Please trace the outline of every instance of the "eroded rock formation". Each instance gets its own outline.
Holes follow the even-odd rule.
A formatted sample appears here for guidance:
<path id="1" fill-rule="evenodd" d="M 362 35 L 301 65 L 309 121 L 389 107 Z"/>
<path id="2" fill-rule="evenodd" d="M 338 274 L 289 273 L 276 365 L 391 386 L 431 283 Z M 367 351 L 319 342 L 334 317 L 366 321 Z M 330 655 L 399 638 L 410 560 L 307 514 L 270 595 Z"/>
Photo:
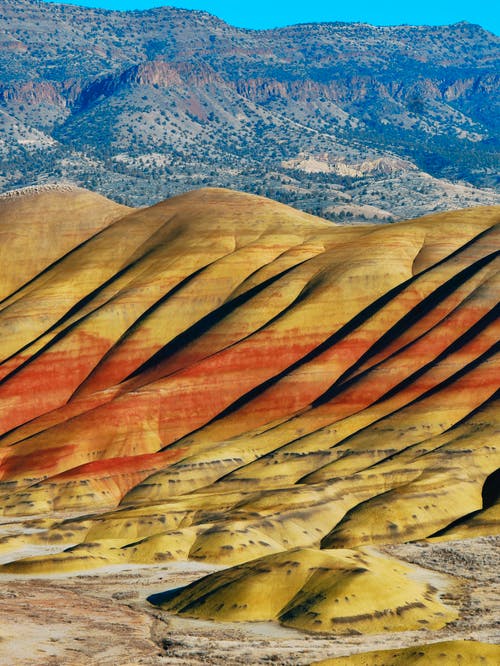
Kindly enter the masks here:
<path id="1" fill-rule="evenodd" d="M 3 572 L 73 571 L 113 563 L 151 563 L 190 559 L 237 567 L 196 582 L 167 606 L 185 614 L 230 619 L 276 619 L 303 629 L 367 631 L 444 624 L 455 612 L 444 606 L 423 572 L 418 584 L 408 568 L 371 550 L 372 545 L 498 532 L 498 501 L 494 481 L 500 458 L 498 447 L 498 326 L 499 208 L 480 208 L 435 215 L 391 225 L 341 227 L 260 197 L 210 188 L 183 195 L 145 209 L 127 209 L 80 190 L 33 193 L 0 201 L 3 300 L 0 304 L 1 510 L 5 516 L 32 516 L 36 532 L 2 539 L 0 550 L 5 554 L 22 544 L 59 544 L 61 552 L 10 562 Z M 262 575 L 280 590 L 265 609 L 253 600 Z M 335 601 L 346 585 L 356 602 Z M 383 593 L 384 579 L 397 580 L 390 594 Z"/>

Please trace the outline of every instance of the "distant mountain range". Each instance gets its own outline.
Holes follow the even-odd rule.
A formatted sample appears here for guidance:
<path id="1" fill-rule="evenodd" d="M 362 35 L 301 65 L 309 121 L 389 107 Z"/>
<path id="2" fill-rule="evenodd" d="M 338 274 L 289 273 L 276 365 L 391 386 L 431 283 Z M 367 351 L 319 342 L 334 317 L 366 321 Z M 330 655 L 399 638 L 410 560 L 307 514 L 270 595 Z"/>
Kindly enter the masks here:
<path id="1" fill-rule="evenodd" d="M 364 24 L 310 24 L 256 32 L 235 28 L 206 13 L 165 7 L 141 12 L 117 12 L 24 0 L 0 0 L 0 190 L 65 179 L 95 189 L 124 204 L 145 205 L 182 191 L 208 185 L 228 186 L 268 196 L 335 220 L 398 219 L 437 210 L 500 202 L 498 171 L 500 102 L 499 87 L 500 39 L 479 26 L 465 23 L 439 27 L 375 27 Z"/>

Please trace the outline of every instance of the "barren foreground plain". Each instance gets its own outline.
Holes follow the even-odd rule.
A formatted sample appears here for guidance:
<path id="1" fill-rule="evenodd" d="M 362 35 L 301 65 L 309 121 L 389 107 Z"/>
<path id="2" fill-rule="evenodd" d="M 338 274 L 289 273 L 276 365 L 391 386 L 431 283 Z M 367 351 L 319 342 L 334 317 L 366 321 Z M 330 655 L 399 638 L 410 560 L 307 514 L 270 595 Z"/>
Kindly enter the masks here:
<path id="1" fill-rule="evenodd" d="M 498 664 L 498 638 L 499 334 L 498 312 L 500 208 L 486 207 L 442 213 L 395 224 L 340 226 L 263 198 L 222 189 L 200 189 L 147 208 L 131 209 L 84 190 L 56 187 L 23 191 L 0 197 L 0 532 L 0 663 L 9 665 L 204 664 L 363 664 Z"/>

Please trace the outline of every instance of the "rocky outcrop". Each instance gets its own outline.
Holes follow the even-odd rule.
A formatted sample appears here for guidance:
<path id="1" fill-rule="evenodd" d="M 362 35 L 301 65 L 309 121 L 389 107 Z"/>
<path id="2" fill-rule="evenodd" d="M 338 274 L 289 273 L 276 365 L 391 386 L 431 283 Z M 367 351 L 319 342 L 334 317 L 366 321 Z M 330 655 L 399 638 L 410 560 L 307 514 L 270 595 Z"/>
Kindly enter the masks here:
<path id="1" fill-rule="evenodd" d="M 500 78 L 492 74 L 443 82 L 440 77 L 430 78 L 419 78 L 413 81 L 406 77 L 388 81 L 384 77 L 368 76 L 340 77 L 337 73 L 332 73 L 331 80 L 317 80 L 313 78 L 298 78 L 294 80 L 281 80 L 269 78 L 243 79 L 236 82 L 236 91 L 258 103 L 265 103 L 277 98 L 289 100 L 301 100 L 325 98 L 340 104 L 358 103 L 369 98 L 373 104 L 377 100 L 391 99 L 395 102 L 406 102 L 413 99 L 448 101 L 454 101 L 474 95 L 491 94 L 498 89 Z"/>
<path id="2" fill-rule="evenodd" d="M 135 65 L 121 72 L 98 79 L 80 86 L 80 89 L 76 95 L 74 85 L 69 84 L 66 88 L 70 97 L 73 97 L 73 106 L 81 111 L 95 103 L 113 95 L 121 90 L 137 87 L 172 88 L 185 88 L 190 85 L 201 86 L 222 81 L 208 66 L 193 65 L 188 63 L 170 63 L 160 60 L 154 60 Z"/>
<path id="3" fill-rule="evenodd" d="M 450 84 L 446 84 L 443 96 L 448 101 L 452 101 L 463 98 L 467 98 L 475 96 L 494 94 L 499 87 L 500 83 L 500 75 L 487 74 L 479 76 L 463 79 L 459 79 Z"/>
<path id="4" fill-rule="evenodd" d="M 20 83 L 16 83 L 9 85 L 0 85 L 0 98 L 5 103 L 38 105 L 47 104 L 63 107 L 66 107 L 66 101 L 60 90 L 60 86 L 48 81 L 27 81 Z"/>

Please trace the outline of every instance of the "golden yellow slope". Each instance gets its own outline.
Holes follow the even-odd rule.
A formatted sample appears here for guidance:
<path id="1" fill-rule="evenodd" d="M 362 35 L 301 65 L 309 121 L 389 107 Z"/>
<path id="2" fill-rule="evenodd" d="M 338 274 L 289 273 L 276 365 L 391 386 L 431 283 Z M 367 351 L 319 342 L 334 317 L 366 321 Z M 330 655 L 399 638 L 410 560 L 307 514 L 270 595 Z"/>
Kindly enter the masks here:
<path id="1" fill-rule="evenodd" d="M 448 641 L 425 645 L 418 645 L 413 647 L 402 649 L 377 651 L 330 659 L 315 663 L 314 666 L 405 666 L 439 664 L 450 666 L 493 666 L 500 661 L 500 646 L 473 641 Z"/>
<path id="2" fill-rule="evenodd" d="M 182 615 L 199 618 L 226 621 L 248 621 L 277 620 L 284 625 L 307 631 L 345 633 L 360 632 L 364 633 L 441 627 L 456 616 L 456 611 L 443 605 L 439 600 L 436 588 L 431 585 L 424 571 L 374 553 L 352 550 L 325 550 L 301 549 L 262 558 L 207 576 L 183 589 L 151 596 L 150 602 Z M 452 582 L 442 580 L 443 586 Z"/>

